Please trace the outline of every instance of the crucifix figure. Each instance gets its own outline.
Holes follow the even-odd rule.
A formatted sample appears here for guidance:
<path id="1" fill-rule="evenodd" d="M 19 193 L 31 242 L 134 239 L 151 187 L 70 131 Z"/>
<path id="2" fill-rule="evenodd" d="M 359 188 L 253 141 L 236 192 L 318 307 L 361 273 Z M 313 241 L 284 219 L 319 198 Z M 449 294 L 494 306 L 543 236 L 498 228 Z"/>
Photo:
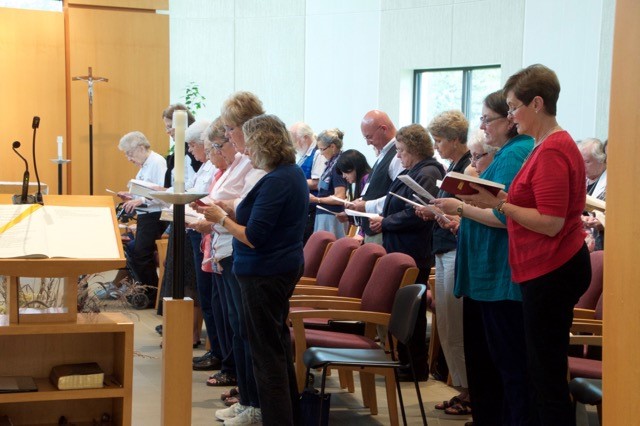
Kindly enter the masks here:
<path id="1" fill-rule="evenodd" d="M 103 77 L 96 77 L 92 75 L 92 67 L 88 67 L 88 75 L 72 77 L 72 81 L 86 81 L 88 84 L 89 106 L 89 176 L 89 183 L 90 195 L 93 195 L 93 114 L 92 110 L 93 102 L 93 92 L 94 94 L 93 86 L 95 82 L 108 82 L 108 79 Z"/>

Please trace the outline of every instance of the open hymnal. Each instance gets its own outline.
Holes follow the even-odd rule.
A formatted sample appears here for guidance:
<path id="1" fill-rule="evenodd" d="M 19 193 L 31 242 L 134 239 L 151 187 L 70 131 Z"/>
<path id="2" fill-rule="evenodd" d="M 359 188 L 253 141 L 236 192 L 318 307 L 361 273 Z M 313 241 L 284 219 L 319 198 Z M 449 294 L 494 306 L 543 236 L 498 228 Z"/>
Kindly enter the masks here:
<path id="1" fill-rule="evenodd" d="M 399 175 L 398 178 L 401 181 L 415 192 L 420 196 L 430 201 L 434 200 L 436 198 L 431 194 L 417 182 L 408 175 Z"/>
<path id="2" fill-rule="evenodd" d="M 147 198 L 153 198 L 151 192 L 159 191 L 165 189 L 154 183 L 140 180 L 132 179 L 129 182 L 129 192 L 133 195 L 139 196 Z"/>
<path id="3" fill-rule="evenodd" d="M 477 193 L 478 191 L 470 186 L 471 183 L 481 186 L 490 192 L 494 195 L 497 195 L 500 191 L 505 189 L 505 185 L 476 177 L 455 172 L 449 172 L 443 179 L 437 183 L 440 188 L 441 189 L 455 195 L 472 195 Z"/>
<path id="4" fill-rule="evenodd" d="M 409 204 L 417 207 L 421 207 L 423 206 L 429 208 L 433 212 L 436 217 L 440 217 L 443 220 L 448 223 L 450 220 L 438 210 L 435 206 L 427 204 L 414 194 L 414 197 L 420 202 L 416 202 L 389 191 L 389 194 L 402 200 Z"/>
<path id="5" fill-rule="evenodd" d="M 71 364 L 59 365 L 52 368 L 50 375 L 50 382 L 60 390 L 102 388 L 104 380 L 104 372 L 97 363 L 83 363 L 79 364 Z"/>
<path id="6" fill-rule="evenodd" d="M 185 205 L 185 223 L 190 224 L 195 223 L 199 221 L 204 219 L 204 215 L 192 209 L 189 205 Z M 161 213 L 160 220 L 173 222 L 174 218 L 173 209 L 171 208 L 162 208 Z"/>
<path id="7" fill-rule="evenodd" d="M 31 205 L 0 205 L 0 258 L 54 258 L 101 259 L 120 259 L 119 248 L 120 242 L 116 237 L 112 208 L 106 207 L 88 207 L 54 206 L 33 204 Z"/>

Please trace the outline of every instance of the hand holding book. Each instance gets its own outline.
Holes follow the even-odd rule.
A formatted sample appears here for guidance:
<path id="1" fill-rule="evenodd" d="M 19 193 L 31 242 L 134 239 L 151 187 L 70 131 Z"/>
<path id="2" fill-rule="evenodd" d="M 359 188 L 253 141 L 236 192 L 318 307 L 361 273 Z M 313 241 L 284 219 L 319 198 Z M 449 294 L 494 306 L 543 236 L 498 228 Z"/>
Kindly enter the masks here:
<path id="1" fill-rule="evenodd" d="M 473 183 L 469 185 L 474 189 L 478 191 L 476 194 L 470 195 L 458 195 L 458 199 L 459 198 L 469 204 L 482 208 L 496 208 L 501 201 L 507 199 L 507 193 L 502 190 L 498 191 L 495 195 L 482 186 Z"/>

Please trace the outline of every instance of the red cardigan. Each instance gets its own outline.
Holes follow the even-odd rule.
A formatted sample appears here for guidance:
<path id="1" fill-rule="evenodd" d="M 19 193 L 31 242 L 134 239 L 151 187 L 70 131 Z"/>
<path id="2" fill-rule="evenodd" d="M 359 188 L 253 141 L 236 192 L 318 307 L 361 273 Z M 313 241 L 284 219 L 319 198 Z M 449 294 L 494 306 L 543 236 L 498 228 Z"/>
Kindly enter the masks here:
<path id="1" fill-rule="evenodd" d="M 551 135 L 532 151 L 531 155 L 514 179 L 508 192 L 508 202 L 519 207 L 536 208 L 541 214 L 565 218 L 565 222 L 560 232 L 556 236 L 551 237 L 527 229 L 510 218 L 507 222 L 509 237 L 509 261 L 511 268 L 513 281 L 519 283 L 539 277 L 560 267 L 576 254 L 584 242 L 584 234 L 581 216 L 585 206 L 585 171 L 583 159 L 574 141 L 566 131 L 560 131 Z"/>

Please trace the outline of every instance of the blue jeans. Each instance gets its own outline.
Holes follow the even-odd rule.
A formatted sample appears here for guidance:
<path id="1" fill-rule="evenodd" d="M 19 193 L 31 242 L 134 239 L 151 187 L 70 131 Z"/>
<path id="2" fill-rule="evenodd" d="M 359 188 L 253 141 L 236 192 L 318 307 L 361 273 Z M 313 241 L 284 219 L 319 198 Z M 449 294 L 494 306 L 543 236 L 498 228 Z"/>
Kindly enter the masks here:
<path id="1" fill-rule="evenodd" d="M 200 248 L 202 236 L 199 232 L 192 230 L 187 230 L 187 236 L 190 240 L 194 258 L 195 275 L 196 279 L 196 285 L 200 308 L 202 312 L 212 353 L 218 359 L 222 358 L 221 348 L 214 318 L 213 310 L 214 308 L 211 303 L 212 281 L 212 273 L 203 271 L 201 267 L 203 259 L 203 254 Z"/>
<path id="2" fill-rule="evenodd" d="M 242 296 L 239 283 L 233 272 L 233 257 L 230 256 L 220 261 L 222 268 L 222 275 L 225 286 L 224 290 L 226 294 L 230 296 L 227 301 L 229 323 L 233 332 L 233 351 L 235 362 L 237 379 L 240 395 L 240 404 L 260 408 L 260 403 L 253 369 L 253 365 L 247 332 L 246 321 L 244 313 Z"/>
<path id="3" fill-rule="evenodd" d="M 298 280 L 302 274 L 303 267 L 301 264 L 296 270 L 278 275 L 264 276 L 238 276 L 243 300 L 247 329 L 253 361 L 253 366 L 264 426 L 293 426 L 298 416 L 298 393 L 292 353 L 289 327 L 286 320 L 289 312 L 289 299 Z"/>

